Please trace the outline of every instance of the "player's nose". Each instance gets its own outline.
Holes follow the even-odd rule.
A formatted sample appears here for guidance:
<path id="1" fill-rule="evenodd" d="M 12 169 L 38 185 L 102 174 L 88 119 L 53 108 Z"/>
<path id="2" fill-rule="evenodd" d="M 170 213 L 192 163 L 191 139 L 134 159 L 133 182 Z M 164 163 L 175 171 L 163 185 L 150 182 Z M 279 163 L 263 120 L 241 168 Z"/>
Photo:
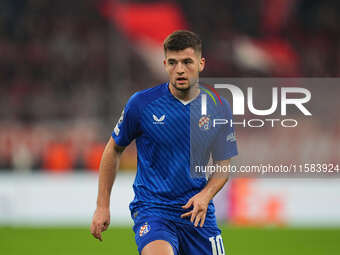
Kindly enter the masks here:
<path id="1" fill-rule="evenodd" d="M 184 74 L 184 65 L 183 67 L 182 63 L 178 63 L 176 67 L 176 73 L 179 74 Z"/>

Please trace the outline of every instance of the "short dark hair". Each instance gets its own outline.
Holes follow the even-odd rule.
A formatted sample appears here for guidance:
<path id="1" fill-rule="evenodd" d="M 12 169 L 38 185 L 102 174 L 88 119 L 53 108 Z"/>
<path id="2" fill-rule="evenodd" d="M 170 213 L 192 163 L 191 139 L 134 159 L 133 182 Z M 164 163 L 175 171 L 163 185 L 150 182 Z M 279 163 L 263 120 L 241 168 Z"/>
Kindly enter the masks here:
<path id="1" fill-rule="evenodd" d="M 198 35 L 193 32 L 186 30 L 178 30 L 176 31 L 175 31 L 169 35 L 167 37 L 164 41 L 163 45 L 165 55 L 168 50 L 173 51 L 178 51 L 183 50 L 187 48 L 193 48 L 196 52 L 201 53 L 202 51 L 202 44 L 201 40 Z"/>

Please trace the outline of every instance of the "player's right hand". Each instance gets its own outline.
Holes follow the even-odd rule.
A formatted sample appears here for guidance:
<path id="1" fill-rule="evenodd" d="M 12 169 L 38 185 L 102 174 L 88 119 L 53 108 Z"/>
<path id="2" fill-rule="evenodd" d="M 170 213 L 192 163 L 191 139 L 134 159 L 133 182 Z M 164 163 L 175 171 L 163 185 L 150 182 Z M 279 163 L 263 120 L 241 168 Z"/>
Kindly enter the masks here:
<path id="1" fill-rule="evenodd" d="M 106 230 L 109 226 L 110 222 L 110 212 L 109 208 L 97 208 L 95 212 L 92 221 L 91 228 L 91 234 L 97 239 L 101 241 L 103 241 L 102 236 L 102 232 Z"/>

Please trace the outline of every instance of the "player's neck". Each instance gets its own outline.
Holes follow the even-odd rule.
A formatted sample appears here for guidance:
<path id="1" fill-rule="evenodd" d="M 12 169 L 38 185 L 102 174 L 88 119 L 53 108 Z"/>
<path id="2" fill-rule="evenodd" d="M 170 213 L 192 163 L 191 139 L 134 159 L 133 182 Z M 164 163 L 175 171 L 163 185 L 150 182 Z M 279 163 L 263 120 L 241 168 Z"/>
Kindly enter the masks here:
<path id="1" fill-rule="evenodd" d="M 197 97 L 200 93 L 200 91 L 199 86 L 195 86 L 197 85 L 191 87 L 187 90 L 181 90 L 177 89 L 172 85 L 169 82 L 169 89 L 172 95 L 178 99 L 182 101 L 191 101 Z"/>

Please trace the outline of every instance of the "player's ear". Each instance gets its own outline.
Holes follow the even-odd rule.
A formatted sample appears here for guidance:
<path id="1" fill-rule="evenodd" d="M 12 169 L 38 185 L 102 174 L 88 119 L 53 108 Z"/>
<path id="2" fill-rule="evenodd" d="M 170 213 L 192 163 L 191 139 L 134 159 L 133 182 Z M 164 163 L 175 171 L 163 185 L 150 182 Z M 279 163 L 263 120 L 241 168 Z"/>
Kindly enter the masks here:
<path id="1" fill-rule="evenodd" d="M 166 58 L 163 60 L 163 64 L 165 72 L 168 72 L 168 68 Z"/>
<path id="2" fill-rule="evenodd" d="M 167 53 L 165 50 L 164 55 L 163 64 L 166 69 L 166 63 Z"/>
<path id="3" fill-rule="evenodd" d="M 200 58 L 199 67 L 199 72 L 202 72 L 204 70 L 206 59 L 204 58 Z"/>

